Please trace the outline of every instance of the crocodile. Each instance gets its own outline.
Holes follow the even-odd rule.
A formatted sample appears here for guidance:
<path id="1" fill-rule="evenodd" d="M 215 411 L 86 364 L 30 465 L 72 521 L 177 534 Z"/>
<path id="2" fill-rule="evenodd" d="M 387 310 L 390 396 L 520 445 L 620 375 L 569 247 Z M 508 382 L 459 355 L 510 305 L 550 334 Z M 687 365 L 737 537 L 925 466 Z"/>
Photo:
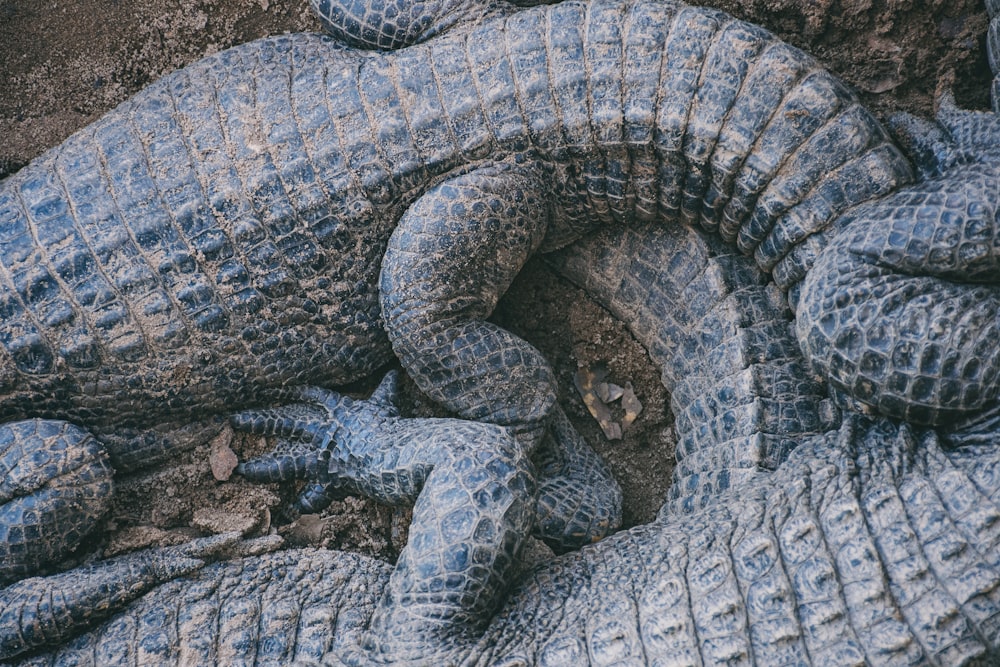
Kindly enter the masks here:
<path id="1" fill-rule="evenodd" d="M 411 47 L 385 54 L 349 51 L 333 40 L 289 35 L 226 51 L 171 77 L 5 182 L 11 231 L 2 252 L 22 271 L 8 269 L 16 327 L 8 336 L 11 419 L 35 414 L 80 422 L 110 442 L 111 459 L 148 456 L 162 440 L 133 434 L 115 449 L 111 423 L 138 430 L 144 418 L 219 414 L 232 386 L 258 391 L 296 382 L 311 384 L 338 364 L 314 338 L 296 339 L 296 316 L 352 310 L 316 296 L 331 288 L 327 250 L 359 230 L 385 240 L 380 248 L 352 246 L 336 260 L 368 269 L 356 318 L 385 325 L 392 349 L 421 388 L 460 415 L 501 425 L 446 423 L 445 434 L 470 429 L 492 445 L 475 456 L 510 458 L 490 470 L 530 495 L 531 470 L 518 467 L 552 413 L 551 372 L 533 349 L 482 321 L 527 255 L 564 245 L 600 223 L 622 219 L 678 219 L 716 234 L 752 258 L 735 275 L 758 271 L 765 295 L 751 297 L 744 315 L 763 326 L 685 334 L 710 308 L 721 264 L 704 274 L 705 298 L 685 303 L 646 282 L 665 258 L 649 257 L 622 316 L 652 349 L 678 337 L 692 355 L 669 354 L 691 443 L 678 465 L 675 499 L 656 522 L 541 568 L 487 628 L 529 514 L 509 492 L 513 527 L 488 536 L 505 547 L 470 551 L 505 563 L 465 578 L 443 604 L 413 576 L 427 572 L 403 557 L 385 584 L 385 567 L 363 564 L 385 591 L 361 645 L 387 661 L 467 658 L 464 651 L 491 661 L 520 641 L 508 664 L 586 657 L 604 662 L 631 640 L 621 612 L 639 605 L 640 572 L 683 589 L 727 579 L 727 591 L 693 609 L 692 624 L 650 627 L 638 645 L 673 650 L 676 628 L 692 642 L 678 649 L 708 656 L 727 638 L 764 657 L 771 638 L 723 618 L 742 605 L 737 574 L 709 568 L 700 582 L 669 578 L 691 558 L 702 566 L 744 533 L 767 541 L 766 518 L 797 516 L 791 508 L 866 505 L 869 496 L 850 496 L 885 469 L 888 489 L 940 468 L 972 475 L 987 499 L 993 487 L 977 476 L 988 456 L 976 402 L 972 422 L 947 435 L 969 458 L 937 448 L 938 434 L 876 416 L 840 418 L 796 357 L 790 314 L 774 306 L 786 289 L 793 307 L 811 308 L 812 274 L 826 275 L 826 245 L 858 227 L 852 220 L 887 220 L 909 195 L 908 210 L 948 208 L 938 201 L 921 208 L 927 184 L 912 187 L 910 163 L 844 87 L 806 56 L 752 25 L 678 3 L 597 1 L 516 11 L 494 4 L 485 19 L 436 3 L 417 4 L 415 32 L 370 47 Z M 259 474 L 318 475 L 320 496 L 345 485 L 391 500 L 418 492 L 410 469 L 378 489 L 371 465 L 416 465 L 428 524 L 444 520 L 434 508 L 447 500 L 432 476 L 464 464 L 434 448 L 398 455 L 399 436 L 412 426 L 393 411 L 390 380 L 382 394 L 362 406 L 318 389 L 268 393 L 309 401 L 284 410 L 243 413 L 236 424 L 286 438 Z M 830 614 L 803 621 L 785 649 L 820 656 L 890 655 L 892 649 L 938 653 L 941 623 L 920 623 L 921 604 L 893 609 L 896 588 L 824 590 L 803 608 Z M 137 268 L 113 253 L 80 258 L 90 213 L 101 206 L 101 178 L 114 198 L 142 213 L 108 237 L 150 263 Z M 197 117 L 205 95 L 232 113 L 251 89 L 254 101 L 318 123 L 309 131 L 268 125 L 270 147 L 232 115 Z M 835 586 L 831 573 L 875 582 L 881 535 L 872 550 L 843 561 L 838 551 L 818 552 L 798 573 L 807 577 L 826 558 L 820 581 L 796 581 L 770 599 L 799 595 L 805 582 Z M 567 616 L 551 608 L 553 644 L 523 631 L 527 609 L 586 589 L 580 578 L 608 589 L 602 613 L 590 616 L 585 594 Z M 378 12 L 320 2 L 330 28 L 342 41 L 396 33 Z M 832 525 L 821 511 L 813 530 L 773 538 L 787 550 L 824 531 L 826 543 L 861 544 L 867 527 L 859 512 L 844 511 Z M 271 328 L 282 333 L 253 346 L 255 332 L 225 335 L 240 303 L 253 312 L 270 295 L 292 316 Z M 954 595 L 970 620 L 956 650 L 982 656 L 991 649 L 987 602 Z M 205 225 L 223 214 L 236 231 L 284 242 L 249 253 Z M 272 179 L 235 203 L 210 190 L 226 179 Z M 221 133 L 254 140 L 225 144 L 260 169 L 227 165 L 210 140 Z M 882 592 L 886 613 L 871 622 L 852 596 Z M 227 354 L 248 349 L 262 355 L 257 365 L 226 373 Z M 966 114 L 942 118 L 946 140 L 964 127 L 989 124 Z M 945 188 L 954 188 L 959 156 L 939 159 Z M 958 136 L 966 154 L 985 153 L 979 132 Z M 337 105 L 293 94 L 319 82 Z M 968 536 L 989 555 L 988 516 Z M 332 201 L 309 198 L 332 188 L 331 174 L 349 182 Z M 187 207 L 185 173 L 208 194 Z M 135 398 L 110 407 L 98 400 L 107 388 Z M 671 546 L 671 562 L 653 567 L 653 544 Z M 292 375 L 277 382 L 246 376 L 258 368 Z M 149 383 L 113 384 L 126 366 Z M 833 494 L 795 495 L 794 479 Z M 436 92 L 461 83 L 477 95 L 450 97 Z M 682 270 L 695 241 L 686 239 L 673 265 Z M 937 574 L 942 587 L 919 591 L 943 599 L 950 577 Z M 282 267 L 309 295 L 289 294 Z M 428 535 L 431 556 L 454 552 Z M 936 574 L 956 562 L 927 555 Z M 110 275 L 123 294 L 90 283 Z M 883 582 L 910 582 L 888 565 Z M 142 311 L 140 334 L 121 325 Z M 187 165 L 169 162 L 187 153 L 206 160 Z M 340 169 L 313 157 L 322 145 Z M 681 317 L 658 332 L 671 305 Z M 220 290 L 198 289 L 214 273 Z M 254 77 L 253 86 L 232 86 L 237 76 Z M 369 354 L 355 337 L 350 355 Z M 494 366 L 513 369 L 498 384 Z M 717 370 L 739 359 L 733 376 Z M 871 398 L 855 391 L 853 409 Z M 99 305 L 77 316 L 73 305 Z M 196 407 L 198 392 L 217 392 Z M 95 225 L 121 221 L 96 214 Z M 62 299 L 75 290 L 90 301 Z M 723 299 L 718 318 L 735 307 Z M 148 169 L 167 180 L 150 184 Z M 206 570 L 208 581 L 229 566 Z M 355 18 L 376 19 L 379 31 Z"/>

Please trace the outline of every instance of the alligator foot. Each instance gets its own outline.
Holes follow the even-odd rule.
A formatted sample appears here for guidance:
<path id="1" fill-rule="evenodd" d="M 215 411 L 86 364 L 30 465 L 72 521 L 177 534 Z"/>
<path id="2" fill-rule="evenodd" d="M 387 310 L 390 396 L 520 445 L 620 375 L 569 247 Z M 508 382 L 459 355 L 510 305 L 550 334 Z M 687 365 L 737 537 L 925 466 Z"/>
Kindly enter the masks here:
<path id="1" fill-rule="evenodd" d="M 796 327 L 800 343 L 814 370 L 829 378 L 844 400 L 862 412 L 876 412 L 912 423 L 945 428 L 996 410 L 1000 391 L 1000 351 L 995 343 L 1000 332 L 1000 280 L 1000 229 L 995 187 L 1000 174 L 997 146 L 1000 124 L 995 114 L 960 110 L 948 95 L 939 102 L 938 124 L 897 116 L 895 123 L 927 179 L 844 215 L 844 226 L 804 281 L 797 312 Z"/>
<path id="2" fill-rule="evenodd" d="M 600 540 L 616 531 L 621 524 L 622 496 L 621 489 L 602 460 L 576 431 L 560 407 L 556 405 L 548 432 L 534 458 L 538 471 L 538 500 L 536 505 L 534 534 L 557 553 L 563 553 Z"/>
<path id="3" fill-rule="evenodd" d="M 524 340 L 486 320 L 526 260 L 542 244 L 549 225 L 551 196 L 542 164 L 528 158 L 488 164 L 452 178 L 425 193 L 407 211 L 392 234 L 383 261 L 380 282 L 381 310 L 394 352 L 422 392 L 464 418 L 511 426 L 531 450 L 541 437 L 556 400 L 556 385 L 553 371 L 541 354 Z"/>
<path id="4" fill-rule="evenodd" d="M 399 417 L 395 404 L 397 375 L 390 372 L 369 400 L 359 401 L 323 389 L 307 388 L 296 392 L 303 402 L 289 408 L 242 412 L 231 418 L 234 428 L 280 438 L 275 454 L 241 464 L 236 470 L 250 479 L 266 481 L 305 478 L 337 490 L 354 492 L 391 505 L 415 501 L 409 541 L 404 548 L 363 643 L 365 662 L 427 660 L 427 647 L 447 647 L 458 638 L 472 641 L 499 606 L 518 566 L 520 550 L 534 517 L 535 487 L 533 467 L 520 444 L 505 427 L 451 419 L 407 419 Z"/>
<path id="5" fill-rule="evenodd" d="M 278 438 L 271 454 L 238 465 L 235 471 L 251 480 L 265 482 L 308 480 L 293 507 L 294 512 L 315 513 L 324 510 L 331 501 L 353 494 L 371 497 L 390 505 L 412 503 L 420 489 L 406 483 L 398 488 L 380 486 L 379 461 L 371 459 L 372 453 L 353 450 L 344 461 L 332 459 L 331 443 L 337 438 L 350 439 L 342 432 L 359 420 L 368 428 L 400 418 L 396 404 L 397 374 L 389 373 L 368 401 L 358 401 L 321 388 L 309 387 L 285 391 L 283 397 L 300 401 L 276 408 L 247 411 L 233 416 L 230 423 L 239 430 Z M 557 552 L 562 553 L 602 539 L 618 529 L 621 519 L 621 490 L 604 463 L 574 429 L 562 411 L 556 407 L 550 430 L 534 458 L 539 467 L 539 486 L 534 533 Z M 422 420 L 401 420 L 416 423 Z"/>

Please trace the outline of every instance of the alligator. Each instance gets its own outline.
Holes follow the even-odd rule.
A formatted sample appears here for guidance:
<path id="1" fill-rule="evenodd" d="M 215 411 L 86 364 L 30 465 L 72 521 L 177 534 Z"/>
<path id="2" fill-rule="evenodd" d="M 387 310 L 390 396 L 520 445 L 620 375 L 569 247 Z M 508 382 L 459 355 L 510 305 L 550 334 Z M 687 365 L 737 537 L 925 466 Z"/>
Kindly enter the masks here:
<path id="1" fill-rule="evenodd" d="M 972 248 L 992 238 L 980 215 L 993 210 L 986 192 L 994 118 L 946 109 L 939 127 L 902 119 L 927 180 L 913 186 L 910 163 L 849 91 L 802 53 L 723 13 L 666 2 L 596 0 L 519 10 L 491 4 L 484 18 L 466 4 L 420 3 L 403 12 L 318 2 L 335 39 L 304 35 L 273 38 L 227 51 L 172 75 L 2 183 L 6 284 L 7 418 L 67 419 L 91 429 L 126 466 L 159 453 L 164 429 L 277 397 L 301 401 L 289 407 L 240 413 L 235 425 L 282 438 L 273 457 L 241 466 L 247 476 L 309 476 L 311 499 L 354 489 L 390 502 L 417 499 L 413 538 L 395 568 L 329 553 L 280 554 L 215 566 L 155 593 L 66 649 L 102 656 L 176 659 L 185 637 L 134 631 L 176 609 L 175 628 L 219 615 L 240 629 L 183 649 L 186 660 L 218 650 L 340 653 L 349 660 L 563 664 L 575 657 L 605 664 L 633 657 L 772 662 L 769 653 L 840 662 L 994 659 L 991 484 L 988 440 L 996 395 L 991 359 L 961 337 L 968 325 L 938 317 L 930 329 L 889 331 L 920 351 L 955 348 L 982 364 L 920 366 L 918 378 L 897 388 L 913 360 L 882 355 L 883 388 L 841 378 L 871 368 L 857 327 L 884 261 L 858 240 L 857 229 L 882 228 L 895 261 L 900 237 L 946 244 L 935 228 L 968 223 Z M 536 351 L 483 320 L 528 255 L 562 246 L 604 222 L 632 219 L 686 222 L 680 227 L 650 228 L 625 263 L 606 250 L 582 265 L 606 272 L 606 301 L 662 364 L 682 435 L 673 496 L 657 521 L 542 566 L 521 583 L 498 613 L 528 523 L 534 478 L 525 461 L 552 415 L 551 373 Z M 304 385 L 340 383 L 383 362 L 390 346 L 421 389 L 461 416 L 485 422 L 403 420 L 394 406 L 392 378 L 366 403 Z M 339 583 L 306 602 L 280 593 L 301 589 L 300 558 Z M 28 625 L 0 627 L 30 648 L 53 639 L 38 607 L 27 610 Z M 695 223 L 753 259 L 725 255 L 690 229 Z M 845 303 L 828 295 L 859 272 L 866 290 Z M 806 347 L 845 353 L 802 357 L 792 333 L 792 308 Z M 964 264 L 929 279 L 931 294 L 965 270 Z M 989 273 L 992 254 L 972 257 L 973 281 Z M 987 287 L 972 301 L 986 314 L 998 312 Z M 3 591 L 10 601 L 40 583 L 27 579 Z M 64 433 L 62 425 L 32 420 L 29 431 Z M 834 380 L 832 401 L 806 365 Z M 338 41 L 395 50 L 388 53 L 348 51 Z M 303 634 L 269 631 L 308 618 Z M 887 268 L 912 277 L 913 261 L 905 258 Z M 234 578 L 255 583 L 233 599 Z M 424 428 L 431 444 L 415 447 L 413 435 Z"/>

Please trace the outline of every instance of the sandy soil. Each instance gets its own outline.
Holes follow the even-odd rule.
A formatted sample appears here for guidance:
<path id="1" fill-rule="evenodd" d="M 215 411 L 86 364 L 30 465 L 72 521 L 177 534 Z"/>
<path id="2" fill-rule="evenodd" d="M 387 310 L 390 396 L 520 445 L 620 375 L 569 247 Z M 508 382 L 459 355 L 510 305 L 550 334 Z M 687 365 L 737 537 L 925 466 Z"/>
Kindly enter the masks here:
<path id="1" fill-rule="evenodd" d="M 0 0 L 0 173 L 11 172 L 158 77 L 201 56 L 264 35 L 318 28 L 303 0 L 78 0 L 69 4 L 35 0 Z M 584 435 L 606 456 L 625 490 L 627 525 L 653 517 L 669 480 L 672 436 L 667 398 L 646 355 L 615 320 L 535 262 L 523 274 L 498 309 L 497 320 L 534 342 L 557 368 L 564 407 Z M 987 20 L 979 0 L 718 0 L 708 3 L 765 26 L 813 54 L 857 89 L 863 100 L 880 115 L 901 109 L 929 115 L 936 90 L 953 87 L 961 104 L 982 109 L 988 105 L 988 70 L 983 49 Z M 207 444 L 172 466 L 119 480 L 118 499 L 104 530 L 80 550 L 79 558 L 94 558 L 142 545 L 181 541 L 193 535 L 239 527 L 255 535 L 278 529 L 293 543 L 365 550 L 391 558 L 403 543 L 407 516 L 354 499 L 336 504 L 326 513 L 287 524 L 282 508 L 295 489 L 249 485 L 238 480 L 220 483 L 212 478 Z M 614 383 L 632 382 L 646 410 L 622 441 L 607 442 L 573 390 L 572 377 L 578 366 L 606 362 Z M 411 391 L 408 399 L 417 413 L 430 411 L 427 401 Z M 236 443 L 246 451 L 263 449 L 261 443 Z"/>

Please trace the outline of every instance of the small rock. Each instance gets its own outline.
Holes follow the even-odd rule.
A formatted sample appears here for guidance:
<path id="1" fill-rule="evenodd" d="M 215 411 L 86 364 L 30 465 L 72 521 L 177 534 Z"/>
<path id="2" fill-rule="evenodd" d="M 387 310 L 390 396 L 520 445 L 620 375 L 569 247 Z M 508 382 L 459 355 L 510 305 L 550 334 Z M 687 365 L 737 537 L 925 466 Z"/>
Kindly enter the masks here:
<path id="1" fill-rule="evenodd" d="M 204 532 L 214 534 L 229 532 L 238 532 L 243 535 L 247 535 L 256 529 L 260 523 L 260 517 L 223 511 L 215 508 L 203 508 L 195 511 L 191 522 L 192 526 Z"/>
<path id="2" fill-rule="evenodd" d="M 237 456 L 231 447 L 234 431 L 227 425 L 212 441 L 209 461 L 214 478 L 219 481 L 228 481 L 239 461 Z"/>

